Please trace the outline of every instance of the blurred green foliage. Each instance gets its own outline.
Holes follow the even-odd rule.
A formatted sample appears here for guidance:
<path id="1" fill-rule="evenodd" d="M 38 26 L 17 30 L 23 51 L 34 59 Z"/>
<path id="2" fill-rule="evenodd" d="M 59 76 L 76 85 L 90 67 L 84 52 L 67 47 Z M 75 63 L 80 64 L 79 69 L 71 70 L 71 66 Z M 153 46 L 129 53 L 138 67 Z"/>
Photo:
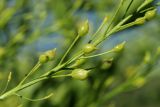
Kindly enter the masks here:
<path id="1" fill-rule="evenodd" d="M 33 102 L 14 96 L 8 98 L 0 102 L 0 107 L 44 107 L 120 107 L 160 107 L 160 91 L 159 76 L 160 78 L 159 68 L 160 64 L 158 58 L 156 56 L 157 49 L 160 45 L 160 35 L 159 37 L 160 29 L 159 30 L 160 22 L 160 14 L 158 13 L 154 19 L 141 26 L 136 26 L 117 33 L 100 45 L 99 53 L 112 48 L 116 44 L 120 43 L 125 40 L 127 41 L 125 49 L 119 54 L 108 54 L 91 59 L 87 59 L 87 62 L 80 67 L 89 68 L 95 67 L 91 72 L 90 76 L 87 80 L 81 81 L 73 79 L 67 77 L 65 78 L 49 79 L 25 89 L 19 92 L 22 95 L 31 98 L 38 98 L 44 96 L 52 91 L 54 94 L 51 98 L 37 102 Z M 1 0 L 0 3 L 0 90 L 2 91 L 5 86 L 9 72 L 12 72 L 12 78 L 8 88 L 8 90 L 14 87 L 36 63 L 38 59 L 38 55 L 44 51 L 54 48 L 57 48 L 56 58 L 54 62 L 49 62 L 40 68 L 28 81 L 38 76 L 56 65 L 75 37 L 77 32 L 77 26 L 80 21 L 84 19 L 88 19 L 90 23 L 90 30 L 88 36 L 80 39 L 76 45 L 74 46 L 72 52 L 64 59 L 67 60 L 79 49 L 83 46 L 84 42 L 88 41 L 92 34 L 97 28 L 103 17 L 107 15 L 110 19 L 118 4 L 120 2 L 116 0 Z M 122 84 L 126 85 L 125 83 L 135 74 L 141 74 L 145 75 L 144 78 L 139 78 L 135 80 L 131 86 L 127 87 L 125 93 L 121 94 L 114 94 L 109 92 L 111 92 Z M 145 0 L 134 0 L 134 1 L 127 13 L 128 14 L 132 13 Z M 120 11 L 119 15 L 114 22 L 112 26 L 114 26 L 123 16 L 124 11 L 127 7 L 131 0 L 126 0 L 124 6 Z M 113 98 L 109 98 L 108 95 L 113 95 Z M 160 48 L 158 53 L 160 55 Z"/>

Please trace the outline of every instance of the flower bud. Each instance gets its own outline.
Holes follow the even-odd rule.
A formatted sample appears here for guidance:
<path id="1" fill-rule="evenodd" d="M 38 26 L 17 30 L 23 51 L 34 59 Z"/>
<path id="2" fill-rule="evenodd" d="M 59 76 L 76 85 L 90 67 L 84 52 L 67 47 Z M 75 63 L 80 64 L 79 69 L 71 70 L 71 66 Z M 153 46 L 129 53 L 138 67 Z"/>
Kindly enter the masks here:
<path id="1" fill-rule="evenodd" d="M 45 51 L 45 55 L 48 56 L 49 60 L 53 60 L 55 57 L 56 51 L 56 47 L 55 49 L 47 51 L 46 53 Z"/>
<path id="2" fill-rule="evenodd" d="M 136 26 L 137 25 L 141 25 L 145 23 L 146 20 L 145 17 L 139 17 L 141 18 L 137 18 L 135 21 Z"/>
<path id="3" fill-rule="evenodd" d="M 113 48 L 113 52 L 119 52 L 123 50 L 124 48 L 124 46 L 126 42 L 125 41 L 119 44 Z"/>
<path id="4" fill-rule="evenodd" d="M 96 48 L 93 44 L 86 44 L 83 49 L 83 52 L 86 54 L 93 52 Z"/>
<path id="5" fill-rule="evenodd" d="M 87 19 L 84 23 L 83 21 L 81 25 L 80 23 L 80 26 L 78 28 L 78 35 L 80 36 L 84 36 L 88 33 L 89 29 L 89 24 Z"/>
<path id="6" fill-rule="evenodd" d="M 47 55 L 43 54 L 39 56 L 39 61 L 40 63 L 44 63 L 48 62 L 49 59 Z"/>
<path id="7" fill-rule="evenodd" d="M 72 78 L 78 79 L 79 80 L 83 80 L 87 78 L 88 76 L 88 71 L 83 69 L 76 69 L 74 70 L 73 70 L 71 74 Z"/>
<path id="8" fill-rule="evenodd" d="M 155 9 L 153 10 L 148 11 L 145 13 L 145 17 L 147 20 L 151 20 L 156 14 L 156 11 L 158 10 Z"/>

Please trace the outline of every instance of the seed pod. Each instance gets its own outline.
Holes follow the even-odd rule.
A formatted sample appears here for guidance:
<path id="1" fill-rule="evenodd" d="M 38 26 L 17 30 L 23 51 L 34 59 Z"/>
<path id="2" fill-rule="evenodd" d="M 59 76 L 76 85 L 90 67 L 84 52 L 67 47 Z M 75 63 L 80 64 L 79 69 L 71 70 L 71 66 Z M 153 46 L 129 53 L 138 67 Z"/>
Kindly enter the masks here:
<path id="1" fill-rule="evenodd" d="M 74 70 L 73 70 L 71 74 L 72 78 L 78 79 L 79 80 L 83 80 L 87 78 L 88 76 L 88 71 L 83 69 L 76 69 Z"/>
<path id="2" fill-rule="evenodd" d="M 158 10 L 155 9 L 153 10 L 148 11 L 145 13 L 145 17 L 147 20 L 151 20 L 156 14 L 156 11 Z"/>
<path id="3" fill-rule="evenodd" d="M 56 47 L 55 49 L 47 51 L 46 53 L 45 51 L 45 55 L 48 56 L 49 60 L 53 60 L 55 57 L 56 51 Z"/>
<path id="4" fill-rule="evenodd" d="M 124 46 L 126 42 L 125 41 L 121 43 L 114 47 L 113 50 L 115 52 L 119 52 L 123 50 L 124 48 Z"/>
<path id="5" fill-rule="evenodd" d="M 135 21 L 136 26 L 137 25 L 141 25 L 145 23 L 146 19 L 145 21 L 145 17 L 139 17 L 141 18 L 137 18 Z"/>
<path id="6" fill-rule="evenodd" d="M 75 60 L 77 61 L 72 65 L 71 64 L 71 68 L 75 68 L 85 63 L 86 59 L 77 59 L 79 60 Z"/>
<path id="7" fill-rule="evenodd" d="M 86 44 L 83 49 L 83 52 L 86 54 L 93 52 L 96 48 L 93 44 Z"/>
<path id="8" fill-rule="evenodd" d="M 41 63 L 45 63 L 49 61 L 49 59 L 47 55 L 43 54 L 39 56 L 39 62 Z"/>
<path id="9" fill-rule="evenodd" d="M 81 24 L 80 25 L 78 28 L 78 35 L 80 36 L 84 36 L 88 33 L 89 29 L 89 24 L 87 19 L 86 21 Z"/>
<path id="10" fill-rule="evenodd" d="M 110 68 L 112 66 L 113 58 L 106 60 L 104 60 L 101 66 L 102 71 L 103 70 L 106 70 Z"/>

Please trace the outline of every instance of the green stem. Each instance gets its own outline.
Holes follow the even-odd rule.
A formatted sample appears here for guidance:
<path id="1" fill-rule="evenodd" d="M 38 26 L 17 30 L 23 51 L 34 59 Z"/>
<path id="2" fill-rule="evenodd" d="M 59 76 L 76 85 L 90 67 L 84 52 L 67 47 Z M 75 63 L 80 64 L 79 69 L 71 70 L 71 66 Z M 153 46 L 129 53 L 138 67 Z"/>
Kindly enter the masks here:
<path id="1" fill-rule="evenodd" d="M 116 31 L 117 32 L 125 29 L 135 25 L 135 22 L 130 22 L 132 23 L 129 23 L 119 27 Z"/>
<path id="2" fill-rule="evenodd" d="M 143 13 L 147 11 L 155 9 L 157 7 L 152 7 L 145 9 L 139 12 L 142 13 Z"/>
<path id="3" fill-rule="evenodd" d="M 111 26 L 117 15 L 119 13 L 120 9 L 122 6 L 124 2 L 124 0 L 121 0 L 120 3 L 115 13 L 112 18 L 111 21 L 107 29 L 106 29 L 106 31 L 104 32 L 105 33 L 100 36 L 99 38 L 94 42 L 94 45 L 97 45 L 100 44 L 103 40 L 106 39 L 107 37 L 110 36 L 112 33 L 114 33 L 115 28 L 117 28 L 117 26 L 118 26 L 123 23 L 126 22 L 131 16 L 129 16 L 124 19 L 117 25 L 113 29 L 111 29 Z M 111 29 L 111 30 L 110 29 Z"/>
<path id="4" fill-rule="evenodd" d="M 127 88 L 130 86 L 131 82 L 132 81 L 128 81 L 124 83 L 114 89 L 104 96 L 102 96 L 104 97 L 99 99 L 99 103 L 102 104 L 102 103 L 107 101 L 114 97 L 115 96 L 125 91 L 129 91 L 128 90 Z"/>
<path id="5" fill-rule="evenodd" d="M 50 78 L 54 78 L 63 77 L 70 76 L 70 74 L 66 74 L 68 75 L 58 75 L 49 77 L 47 76 L 38 78 L 32 81 L 20 86 L 19 85 L 16 87 L 7 92 L 0 96 L 0 100 L 3 100 L 5 98 L 15 94 L 17 92 L 26 88 L 39 82 L 43 80 L 49 79 Z"/>
<path id="6" fill-rule="evenodd" d="M 5 87 L 1 93 L 0 94 L 0 95 L 4 93 L 7 89 L 12 77 L 12 72 L 10 72 L 8 76 L 7 83 Z"/>
<path id="7" fill-rule="evenodd" d="M 124 2 L 124 0 L 121 0 L 119 5 L 115 13 L 112 18 L 110 23 L 105 33 L 106 35 L 107 33 L 111 27 L 112 24 L 120 10 L 120 9 L 122 6 Z"/>
<path id="8" fill-rule="evenodd" d="M 13 94 L 15 95 L 24 99 L 25 99 L 29 101 L 35 101 L 33 102 L 37 101 L 41 101 L 49 98 L 54 94 L 52 93 L 50 94 L 41 98 L 33 99 L 31 99 L 27 97 L 25 97 L 16 93 Z"/>
<path id="9" fill-rule="evenodd" d="M 71 59 L 66 62 L 67 65 L 71 63 L 79 58 L 85 54 L 83 52 L 79 52 L 76 56 L 71 58 Z"/>
<path id="10" fill-rule="evenodd" d="M 60 65 L 63 61 L 72 48 L 79 38 L 80 36 L 78 34 L 77 36 L 69 47 L 60 61 L 58 65 Z"/>
<path id="11" fill-rule="evenodd" d="M 153 0 L 148 1 L 150 0 L 146 1 L 148 0 L 145 1 L 138 7 L 137 12 L 138 12 L 142 9 L 147 5 L 153 2 Z"/>
<path id="12" fill-rule="evenodd" d="M 43 80 L 47 79 L 47 77 L 42 77 L 44 78 L 39 78 L 30 82 L 20 86 L 19 84 L 17 87 L 16 87 L 7 92 L 0 96 L 0 100 L 4 100 L 3 99 L 12 95 L 16 92 L 21 90 L 34 84 Z"/>
<path id="13" fill-rule="evenodd" d="M 102 29 L 107 22 L 108 21 L 106 17 L 105 17 L 103 21 L 96 32 L 94 33 L 91 39 L 92 41 L 95 37 Z"/>
<path id="14" fill-rule="evenodd" d="M 133 0 L 131 0 L 127 8 L 123 17 L 124 19 L 131 6 L 133 2 Z"/>
<path id="15" fill-rule="evenodd" d="M 130 15 L 125 18 L 115 26 L 115 27 L 105 34 L 104 34 L 97 39 L 98 40 L 93 43 L 96 47 L 98 44 L 99 44 L 108 37 L 114 33 L 117 32 L 117 28 L 118 30 L 121 26 L 122 25 L 132 17 L 132 15 Z"/>
<path id="16" fill-rule="evenodd" d="M 111 50 L 109 50 L 109 51 L 98 54 L 89 56 L 81 57 L 82 59 L 85 58 L 90 58 L 99 56 L 104 55 L 115 51 Z"/>
<path id="17" fill-rule="evenodd" d="M 32 69 L 22 80 L 19 84 L 19 86 L 23 84 L 26 79 L 33 73 L 42 65 L 38 62 Z"/>

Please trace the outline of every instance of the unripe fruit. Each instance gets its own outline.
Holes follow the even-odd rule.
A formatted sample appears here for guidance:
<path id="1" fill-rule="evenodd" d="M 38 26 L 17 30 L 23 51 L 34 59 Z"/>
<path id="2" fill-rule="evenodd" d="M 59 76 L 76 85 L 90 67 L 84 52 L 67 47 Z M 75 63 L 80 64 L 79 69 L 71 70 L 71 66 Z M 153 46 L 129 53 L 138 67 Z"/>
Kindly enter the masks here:
<path id="1" fill-rule="evenodd" d="M 136 26 L 137 25 L 141 25 L 145 23 L 146 19 L 145 21 L 145 17 L 139 17 L 141 18 L 137 18 L 135 21 Z"/>
<path id="2" fill-rule="evenodd" d="M 78 30 L 78 35 L 80 36 L 84 36 L 88 33 L 89 29 L 89 24 L 87 19 L 86 21 L 79 25 Z"/>
<path id="3" fill-rule="evenodd" d="M 49 59 L 47 55 L 43 54 L 39 56 L 39 61 L 40 63 L 44 63 L 48 62 Z"/>
<path id="4" fill-rule="evenodd" d="M 86 54 L 93 52 L 96 48 L 93 44 L 86 44 L 83 49 L 83 52 Z"/>
<path id="5" fill-rule="evenodd" d="M 113 58 L 103 61 L 102 66 L 101 64 L 101 69 L 105 70 L 108 69 L 112 66 Z"/>
<path id="6" fill-rule="evenodd" d="M 83 80 L 87 78 L 88 76 L 88 71 L 83 69 L 76 69 L 74 70 L 73 70 L 71 74 L 72 78 L 78 79 L 79 80 Z"/>
<path id="7" fill-rule="evenodd" d="M 40 55 L 39 60 L 40 63 L 45 63 L 49 61 L 54 59 L 56 50 L 56 48 L 52 50 L 50 50 L 45 52 L 44 54 Z"/>
<path id="8" fill-rule="evenodd" d="M 86 59 L 77 59 L 79 60 L 75 60 L 77 61 L 72 65 L 71 64 L 71 68 L 75 68 L 85 63 Z"/>
<path id="9" fill-rule="evenodd" d="M 119 52 L 123 50 L 124 48 L 124 46 L 126 42 L 121 42 L 123 43 L 119 44 L 113 48 L 114 53 L 115 52 Z"/>
<path id="10" fill-rule="evenodd" d="M 156 9 L 148 11 L 145 13 L 145 17 L 147 20 L 151 20 L 156 14 Z"/>
<path id="11" fill-rule="evenodd" d="M 53 60 L 55 57 L 56 51 L 56 47 L 55 49 L 47 51 L 46 53 L 45 51 L 45 55 L 48 56 L 49 60 Z"/>

